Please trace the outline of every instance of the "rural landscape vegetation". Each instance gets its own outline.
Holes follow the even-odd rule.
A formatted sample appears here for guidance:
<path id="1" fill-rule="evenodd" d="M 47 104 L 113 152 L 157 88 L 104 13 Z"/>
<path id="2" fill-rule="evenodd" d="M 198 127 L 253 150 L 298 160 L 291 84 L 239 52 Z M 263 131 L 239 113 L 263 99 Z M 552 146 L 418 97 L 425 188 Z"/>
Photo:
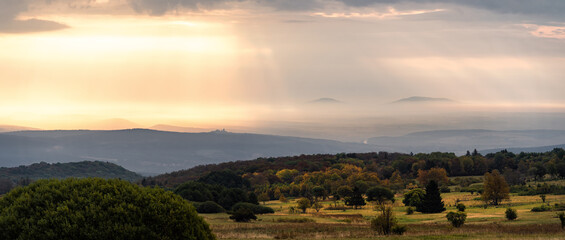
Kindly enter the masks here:
<path id="1" fill-rule="evenodd" d="M 0 222 L 4 239 L 72 239 L 80 236 L 89 239 L 112 237 L 116 239 L 368 239 L 379 237 L 437 239 L 476 239 L 480 238 L 527 239 L 560 239 L 565 233 L 565 180 L 565 150 L 557 148 L 549 152 L 516 154 L 506 151 L 482 155 L 474 150 L 460 157 L 452 153 L 407 154 L 383 152 L 304 155 L 289 157 L 267 158 L 197 166 L 190 169 L 149 177 L 141 177 L 111 163 L 93 162 L 49 164 L 45 163 L 1 169 L 2 180 L 0 188 L 2 192 Z M 94 178 L 75 178 L 94 169 L 100 174 Z M 122 177 L 129 180 L 105 180 Z M 106 231 L 93 231 L 102 226 Z M 102 225 L 89 226 L 88 222 Z"/>
<path id="2" fill-rule="evenodd" d="M 332 239 L 565 239 L 565 34 L 565 0 L 45 0 L 0 0 L 0 240 L 93 240 Z"/>

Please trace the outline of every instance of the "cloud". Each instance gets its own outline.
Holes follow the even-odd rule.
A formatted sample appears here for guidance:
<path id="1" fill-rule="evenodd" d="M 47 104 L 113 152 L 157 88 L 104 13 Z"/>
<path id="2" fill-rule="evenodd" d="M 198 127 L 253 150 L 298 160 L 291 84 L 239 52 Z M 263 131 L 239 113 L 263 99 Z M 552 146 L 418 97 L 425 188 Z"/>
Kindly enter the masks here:
<path id="1" fill-rule="evenodd" d="M 542 38 L 564 39 L 565 39 L 565 26 L 553 26 L 543 25 L 529 24 L 525 24 L 521 26 L 523 26 L 529 29 L 533 29 L 530 33 L 534 36 Z"/>
<path id="2" fill-rule="evenodd" d="M 381 5 L 402 4 L 406 3 L 411 4 L 453 4 L 478 8 L 504 13 L 527 14 L 562 16 L 565 9 L 565 1 L 561 0 L 537 0 L 533 1 L 529 0 L 337 0 L 348 6 L 359 7 L 366 7 L 374 5 Z"/>
<path id="3" fill-rule="evenodd" d="M 311 14 L 314 16 L 318 16 L 330 18 L 372 18 L 383 19 L 387 18 L 405 16 L 416 15 L 439 12 L 445 11 L 445 9 L 420 10 L 402 11 L 398 11 L 394 8 L 390 8 L 385 12 L 370 12 L 366 13 L 358 12 L 344 12 L 332 13 L 318 12 Z"/>
<path id="4" fill-rule="evenodd" d="M 243 2 L 246 0 L 131 0 L 130 3 L 131 7 L 138 13 L 146 13 L 152 15 L 163 15 L 169 11 L 185 9 L 192 10 L 199 10 L 222 9 L 230 8 L 231 5 L 239 2 Z"/>
<path id="5" fill-rule="evenodd" d="M 64 24 L 58 23 L 53 21 L 49 21 L 37 19 L 30 19 L 26 20 L 18 20 L 4 21 L 0 21 L 0 32 L 7 33 L 22 33 L 37 32 L 58 30 L 68 28 L 68 26 Z"/>
<path id="6" fill-rule="evenodd" d="M 0 32 L 7 33 L 23 33 L 32 32 L 49 31 L 63 29 L 69 26 L 63 24 L 51 21 L 36 19 L 19 20 L 17 18 L 19 14 L 28 10 L 29 1 L 19 0 L 0 0 Z"/>

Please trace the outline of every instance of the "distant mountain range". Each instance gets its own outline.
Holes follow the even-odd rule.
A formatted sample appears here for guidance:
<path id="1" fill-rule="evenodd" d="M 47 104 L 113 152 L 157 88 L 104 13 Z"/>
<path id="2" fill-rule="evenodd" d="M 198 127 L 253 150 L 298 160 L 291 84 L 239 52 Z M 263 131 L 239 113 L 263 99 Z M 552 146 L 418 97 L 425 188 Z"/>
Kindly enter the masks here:
<path id="1" fill-rule="evenodd" d="M 17 182 L 22 178 L 28 178 L 32 180 L 42 179 L 57 178 L 59 179 L 71 177 L 89 177 L 112 178 L 118 178 L 130 181 L 135 181 L 140 179 L 143 177 L 135 173 L 115 164 L 106 162 L 94 161 L 81 161 L 83 162 L 63 163 L 55 163 L 51 164 L 45 162 L 37 163 L 27 166 L 22 166 L 10 168 L 4 167 L 0 168 L 0 179 L 7 178 Z"/>
<path id="2" fill-rule="evenodd" d="M 335 104 L 342 103 L 342 102 L 333 98 L 321 98 L 314 100 L 309 102 L 309 103 L 316 104 Z"/>
<path id="3" fill-rule="evenodd" d="M 411 97 L 405 98 L 392 102 L 395 103 L 417 103 L 436 102 L 454 102 L 453 100 L 446 98 L 437 98 L 427 97 L 417 96 L 413 96 Z"/>
<path id="4" fill-rule="evenodd" d="M 224 131 L 218 131 L 203 133 L 190 133 L 168 132 L 144 129 L 131 129 L 129 130 L 97 131 L 82 130 L 56 131 L 24 131 L 5 133 L 0 134 L 0 166 L 11 167 L 44 161 L 49 163 L 62 162 L 72 162 L 88 160 L 102 161 L 115 163 L 135 172 L 146 174 L 156 174 L 186 169 L 197 165 L 242 160 L 254 159 L 260 157 L 274 157 L 307 154 L 351 152 L 366 152 L 377 151 L 376 147 L 358 143 L 347 143 L 329 140 L 254 134 L 231 133 Z"/>
<path id="5" fill-rule="evenodd" d="M 464 154 L 467 150 L 471 151 L 475 149 L 479 150 L 488 149 L 493 149 L 489 152 L 497 152 L 495 150 L 533 147 L 544 146 L 552 146 L 565 143 L 565 130 L 525 130 L 503 131 L 497 131 L 477 129 L 470 129 L 468 130 L 445 130 L 418 132 L 396 137 L 377 137 L 366 140 L 368 144 L 378 145 L 381 150 L 385 151 L 402 152 L 407 153 L 412 152 L 414 153 L 423 152 L 427 153 L 436 151 L 443 152 L 453 152 L 459 155 Z M 548 151 L 540 148 L 540 152 Z"/>
<path id="6" fill-rule="evenodd" d="M 0 125 L 0 133 L 5 132 L 21 131 L 28 130 L 39 130 L 39 129 L 28 127 L 19 126 L 11 125 Z"/>
<path id="7" fill-rule="evenodd" d="M 480 153 L 484 155 L 490 153 L 494 153 L 498 152 L 502 150 L 506 150 L 513 153 L 518 154 L 522 152 L 529 153 L 539 153 L 551 151 L 556 148 L 561 148 L 565 149 L 565 144 L 562 144 L 558 145 L 543 146 L 533 147 L 519 147 L 507 148 L 487 149 L 479 151 Z"/>

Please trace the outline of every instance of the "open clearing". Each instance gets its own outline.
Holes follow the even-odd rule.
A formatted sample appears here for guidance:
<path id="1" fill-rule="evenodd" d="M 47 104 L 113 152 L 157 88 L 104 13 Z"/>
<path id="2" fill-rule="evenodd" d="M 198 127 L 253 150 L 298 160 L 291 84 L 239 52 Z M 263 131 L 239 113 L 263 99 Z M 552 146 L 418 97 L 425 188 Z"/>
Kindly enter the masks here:
<path id="1" fill-rule="evenodd" d="M 363 209 L 331 210 L 322 209 L 318 212 L 309 208 L 306 214 L 289 213 L 289 207 L 297 205 L 294 200 L 284 203 L 277 201 L 270 201 L 265 204 L 274 209 L 276 213 L 270 214 L 258 215 L 258 221 L 247 223 L 236 223 L 230 220 L 228 214 L 201 214 L 210 224 L 214 232 L 219 239 L 369 239 L 380 238 L 403 239 L 547 239 L 565 239 L 565 231 L 561 229 L 560 223 L 555 211 L 541 212 L 530 212 L 533 207 L 543 204 L 539 196 L 520 196 L 512 195 L 510 200 L 497 207 L 491 206 L 484 208 L 484 203 L 478 199 L 480 195 L 458 192 L 441 194 L 447 209 L 444 213 L 432 214 L 424 214 L 416 212 L 410 216 L 405 213 L 406 208 L 402 203 L 401 195 L 397 194 L 394 206 L 394 211 L 399 224 L 408 226 L 408 231 L 403 235 L 378 236 L 376 232 L 370 229 L 370 219 L 379 214 L 369 202 Z M 460 228 L 453 228 L 445 218 L 447 212 L 456 210 L 454 206 L 457 199 L 467 206 L 466 212 L 468 216 L 465 224 Z M 508 206 L 518 210 L 518 219 L 511 221 L 506 220 L 504 212 Z M 565 195 L 547 195 L 546 201 L 551 205 L 558 203 L 565 203 Z M 323 206 L 329 206 L 333 201 L 324 201 Z"/>

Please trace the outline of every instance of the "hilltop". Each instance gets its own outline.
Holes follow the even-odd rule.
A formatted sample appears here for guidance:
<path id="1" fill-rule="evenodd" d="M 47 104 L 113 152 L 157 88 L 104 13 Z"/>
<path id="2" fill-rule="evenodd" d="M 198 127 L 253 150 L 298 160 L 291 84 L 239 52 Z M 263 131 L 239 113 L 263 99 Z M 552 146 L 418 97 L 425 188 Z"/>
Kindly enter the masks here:
<path id="1" fill-rule="evenodd" d="M 61 179 L 71 177 L 83 178 L 84 177 L 117 178 L 130 181 L 134 181 L 138 180 L 142 177 L 138 174 L 113 163 L 97 161 L 81 161 L 83 162 L 59 163 L 48 163 L 44 162 L 36 163 L 26 166 L 22 166 L 10 168 L 4 167 L 0 168 L 0 178 L 6 178 L 17 181 L 23 178 L 28 178 L 32 180 L 56 178 Z"/>

